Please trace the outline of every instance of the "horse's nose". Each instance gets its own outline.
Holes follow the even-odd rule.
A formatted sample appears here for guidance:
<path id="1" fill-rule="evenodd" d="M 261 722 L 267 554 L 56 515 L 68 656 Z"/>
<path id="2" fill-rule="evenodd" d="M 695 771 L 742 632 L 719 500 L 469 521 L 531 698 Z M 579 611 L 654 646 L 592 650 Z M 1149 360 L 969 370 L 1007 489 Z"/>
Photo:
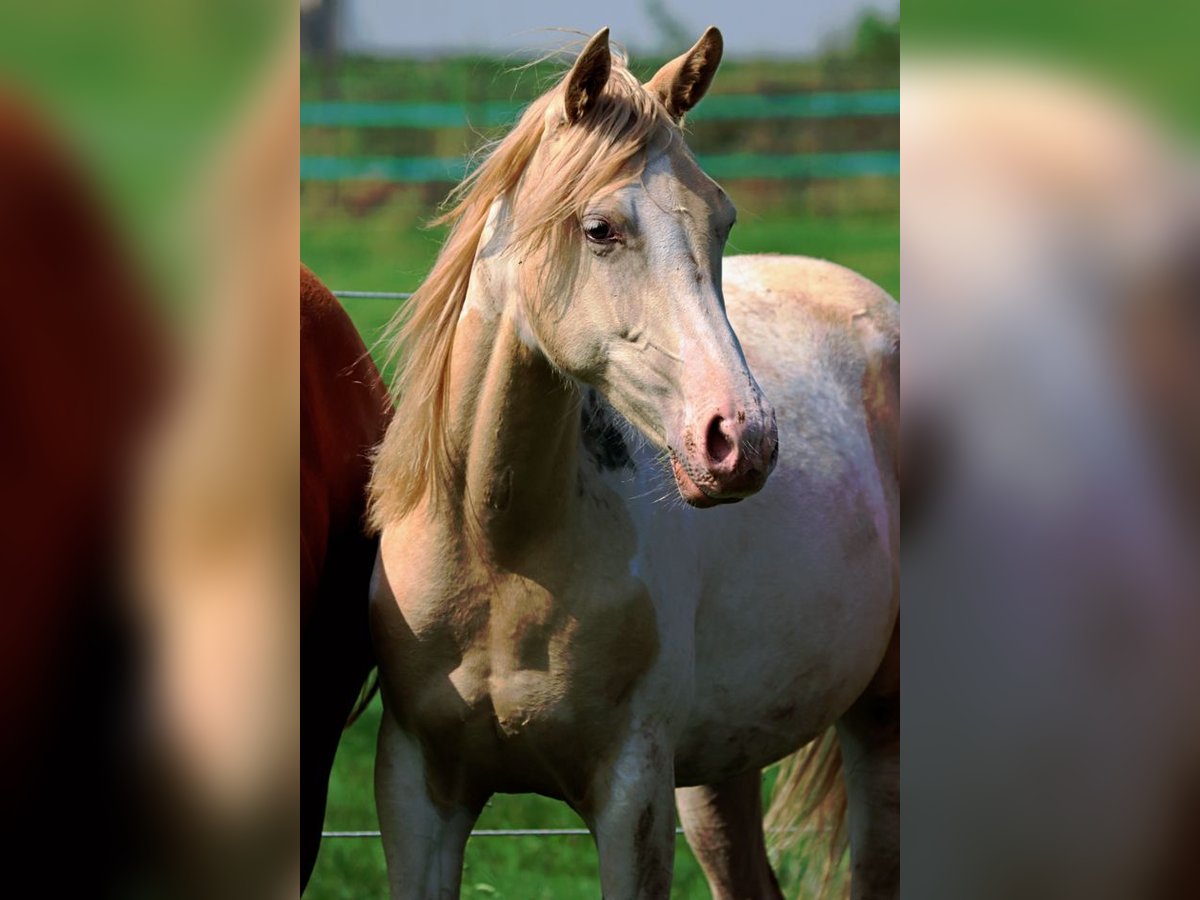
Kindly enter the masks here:
<path id="1" fill-rule="evenodd" d="M 769 407 L 759 406 L 750 410 L 741 405 L 732 405 L 727 409 L 718 409 L 708 420 L 702 431 L 701 449 L 703 465 L 712 479 L 712 487 L 722 495 L 746 495 L 759 490 L 774 467 L 778 453 L 778 438 L 774 412 Z"/>

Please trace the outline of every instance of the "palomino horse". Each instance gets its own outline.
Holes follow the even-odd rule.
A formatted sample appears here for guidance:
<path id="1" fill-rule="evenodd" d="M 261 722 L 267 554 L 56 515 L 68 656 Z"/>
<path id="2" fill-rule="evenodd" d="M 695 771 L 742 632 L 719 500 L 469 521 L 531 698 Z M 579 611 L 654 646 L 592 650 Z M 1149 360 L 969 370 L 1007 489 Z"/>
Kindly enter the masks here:
<path id="1" fill-rule="evenodd" d="M 485 801 L 493 792 L 536 792 L 563 799 L 583 817 L 596 838 L 605 898 L 665 898 L 672 878 L 676 791 L 686 833 L 718 897 L 780 895 L 762 844 L 759 771 L 835 726 L 845 765 L 854 896 L 894 896 L 898 881 L 898 316 L 895 302 L 863 278 L 830 263 L 794 257 L 721 257 L 736 211 L 726 194 L 701 171 L 681 140 L 680 120 L 704 95 L 718 66 L 723 40 L 714 28 L 644 86 L 610 53 L 607 28 L 592 37 L 563 81 L 539 99 L 459 190 L 453 232 L 397 333 L 402 365 L 396 415 L 378 451 L 372 482 L 372 516 L 382 535 L 370 609 L 385 709 L 379 740 L 375 789 L 393 898 L 457 897 L 465 842 Z"/>
<path id="2" fill-rule="evenodd" d="M 300 267 L 301 334 L 301 674 L 302 696 L 301 741 L 301 887 L 308 882 L 319 846 L 329 776 L 342 730 L 349 717 L 361 686 L 373 664 L 364 606 L 354 600 L 366 594 L 378 542 L 365 533 L 366 489 L 369 473 L 369 451 L 381 439 L 391 409 L 386 390 L 363 342 L 339 302 L 309 269 Z"/>

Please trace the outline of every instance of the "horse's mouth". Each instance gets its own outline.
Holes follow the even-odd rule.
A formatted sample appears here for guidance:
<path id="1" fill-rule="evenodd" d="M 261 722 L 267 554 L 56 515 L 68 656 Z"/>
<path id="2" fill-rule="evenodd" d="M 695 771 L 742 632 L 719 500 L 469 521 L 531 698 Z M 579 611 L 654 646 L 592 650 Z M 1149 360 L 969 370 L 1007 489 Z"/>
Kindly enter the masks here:
<path id="1" fill-rule="evenodd" d="M 689 505 L 696 508 L 708 508 L 713 506 L 739 502 L 743 497 L 734 497 L 724 498 L 713 496 L 702 488 L 691 476 L 676 455 L 672 452 L 671 457 L 672 471 L 681 497 Z"/>

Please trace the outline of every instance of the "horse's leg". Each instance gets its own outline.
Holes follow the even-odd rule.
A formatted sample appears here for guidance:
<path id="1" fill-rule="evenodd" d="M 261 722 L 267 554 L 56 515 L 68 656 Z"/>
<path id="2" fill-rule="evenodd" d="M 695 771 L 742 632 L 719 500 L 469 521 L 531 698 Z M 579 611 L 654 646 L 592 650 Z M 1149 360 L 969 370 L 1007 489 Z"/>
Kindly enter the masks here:
<path id="1" fill-rule="evenodd" d="M 708 881 L 714 900 L 782 900 L 783 896 L 767 857 L 763 829 L 763 813 L 760 770 L 754 770 L 717 784 L 677 789 L 676 798 L 686 837 Z"/>
<path id="2" fill-rule="evenodd" d="M 380 729 L 375 771 L 376 804 L 384 848 L 392 900 L 455 900 L 459 897 L 465 844 L 482 807 L 482 802 L 453 801 L 438 803 L 430 796 L 422 752 L 417 742 L 403 732 L 385 709 Z"/>
<path id="3" fill-rule="evenodd" d="M 669 897 L 673 871 L 675 828 L 673 757 L 667 737 L 655 730 L 635 729 L 614 761 L 597 772 L 592 782 L 592 797 L 587 808 L 580 810 L 594 834 L 599 856 L 602 893 L 605 900 L 665 900 Z"/>
<path id="4" fill-rule="evenodd" d="M 836 724 L 847 789 L 853 900 L 880 900 L 899 897 L 900 861 L 900 708 L 899 685 L 899 624 L 880 669 L 866 691 Z"/>

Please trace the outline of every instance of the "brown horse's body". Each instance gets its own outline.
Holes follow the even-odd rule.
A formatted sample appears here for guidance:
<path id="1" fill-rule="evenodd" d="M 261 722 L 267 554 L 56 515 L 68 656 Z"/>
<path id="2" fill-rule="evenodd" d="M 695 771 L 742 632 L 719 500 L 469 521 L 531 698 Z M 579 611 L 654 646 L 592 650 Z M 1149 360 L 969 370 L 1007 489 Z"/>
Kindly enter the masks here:
<path id="1" fill-rule="evenodd" d="M 372 663 L 366 601 L 377 542 L 364 533 L 365 489 L 369 473 L 369 452 L 382 435 L 391 410 L 385 388 L 363 342 L 340 304 L 312 272 L 302 266 L 300 288 L 301 318 L 301 560 L 302 668 L 302 883 L 307 883 L 318 851 L 329 776 L 339 738 Z"/>

